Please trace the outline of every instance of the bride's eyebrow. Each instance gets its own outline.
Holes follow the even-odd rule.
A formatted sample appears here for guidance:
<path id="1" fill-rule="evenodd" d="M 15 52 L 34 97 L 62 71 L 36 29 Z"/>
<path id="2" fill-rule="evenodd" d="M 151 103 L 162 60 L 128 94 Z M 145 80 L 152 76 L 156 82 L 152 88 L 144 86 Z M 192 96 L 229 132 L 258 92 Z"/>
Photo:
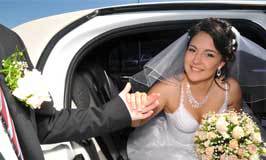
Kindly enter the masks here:
<path id="1" fill-rule="evenodd" d="M 205 51 L 210 52 L 217 54 L 217 51 L 216 51 L 212 49 L 205 49 Z M 198 49 L 195 45 L 191 44 L 190 43 L 188 47 L 191 47 L 195 49 Z"/>
<path id="2" fill-rule="evenodd" d="M 192 44 L 188 44 L 190 45 L 187 47 L 192 47 L 196 49 L 198 48 L 194 45 Z"/>
<path id="3" fill-rule="evenodd" d="M 217 54 L 218 53 L 214 50 L 210 49 L 206 49 L 205 51 L 210 52 Z"/>

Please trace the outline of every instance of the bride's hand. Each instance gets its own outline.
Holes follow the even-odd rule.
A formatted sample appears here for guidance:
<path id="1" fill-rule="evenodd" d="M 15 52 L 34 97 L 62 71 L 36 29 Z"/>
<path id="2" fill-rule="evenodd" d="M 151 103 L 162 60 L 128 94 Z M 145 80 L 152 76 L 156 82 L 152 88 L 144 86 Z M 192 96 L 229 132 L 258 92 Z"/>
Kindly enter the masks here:
<path id="1" fill-rule="evenodd" d="M 158 107 L 159 105 L 159 100 L 158 102 L 159 96 L 159 94 L 153 93 L 149 95 L 148 95 L 144 92 L 138 92 L 138 91 L 134 93 L 128 93 L 126 98 L 127 102 L 132 110 L 137 113 L 147 114 L 150 116 L 145 116 L 145 118 L 147 118 L 152 115 L 154 109 Z"/>
<path id="2" fill-rule="evenodd" d="M 147 94 L 143 92 L 129 93 L 131 87 L 130 83 L 127 83 L 127 84 L 123 90 L 119 93 L 119 95 L 125 103 L 127 107 L 131 117 L 132 121 L 136 121 L 145 119 L 151 116 L 154 112 L 153 110 L 159 106 L 159 100 L 158 102 L 159 96 L 159 94 L 156 94 L 154 93 L 150 95 L 147 95 Z"/>

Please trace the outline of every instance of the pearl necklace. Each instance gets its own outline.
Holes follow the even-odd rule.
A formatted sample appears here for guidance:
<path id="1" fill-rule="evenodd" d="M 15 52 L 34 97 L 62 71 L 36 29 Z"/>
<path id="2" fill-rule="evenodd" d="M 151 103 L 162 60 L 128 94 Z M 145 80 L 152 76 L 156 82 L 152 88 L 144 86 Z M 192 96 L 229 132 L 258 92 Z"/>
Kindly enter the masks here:
<path id="1" fill-rule="evenodd" d="M 192 94 L 191 90 L 190 85 L 191 84 L 187 83 L 186 88 L 186 94 L 188 98 L 189 103 L 193 106 L 192 107 L 197 109 L 201 107 L 202 107 L 203 104 L 206 103 L 207 99 L 208 101 L 209 91 L 211 89 L 209 89 L 207 94 L 206 95 L 203 99 L 202 101 L 197 101 Z"/>

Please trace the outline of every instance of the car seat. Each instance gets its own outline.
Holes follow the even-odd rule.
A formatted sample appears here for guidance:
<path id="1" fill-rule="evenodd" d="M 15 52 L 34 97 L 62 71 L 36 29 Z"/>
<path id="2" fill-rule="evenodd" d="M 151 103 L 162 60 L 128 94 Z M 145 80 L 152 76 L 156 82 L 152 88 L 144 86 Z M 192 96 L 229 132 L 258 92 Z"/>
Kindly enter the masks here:
<path id="1" fill-rule="evenodd" d="M 102 107 L 104 103 L 108 102 L 111 99 L 119 94 L 117 86 L 100 65 L 94 62 L 90 63 L 87 62 L 85 65 L 81 65 L 76 71 L 74 75 L 72 91 L 72 98 L 78 109 L 79 108 L 86 108 L 92 106 L 97 106 Z M 122 130 L 110 134 L 106 134 L 98 137 L 95 137 L 101 149 L 105 156 L 109 160 L 120 160 L 127 159 L 126 150 L 125 152 L 126 146 L 126 131 Z"/>

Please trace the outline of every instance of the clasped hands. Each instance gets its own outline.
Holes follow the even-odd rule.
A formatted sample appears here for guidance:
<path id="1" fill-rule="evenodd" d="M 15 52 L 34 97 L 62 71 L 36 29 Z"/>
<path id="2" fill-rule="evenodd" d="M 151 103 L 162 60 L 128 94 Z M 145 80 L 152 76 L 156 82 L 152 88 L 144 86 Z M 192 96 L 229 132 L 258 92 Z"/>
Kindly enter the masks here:
<path id="1" fill-rule="evenodd" d="M 145 94 L 147 93 L 141 92 L 129 93 L 129 92 L 131 89 L 131 84 L 129 83 L 127 83 L 125 87 L 119 94 L 119 95 L 123 100 L 125 102 L 130 114 L 132 121 L 142 120 L 147 118 L 151 116 L 154 112 L 154 108 L 155 109 L 159 106 L 159 102 L 158 100 L 160 95 L 156 93 L 153 93 L 149 95 Z"/>

